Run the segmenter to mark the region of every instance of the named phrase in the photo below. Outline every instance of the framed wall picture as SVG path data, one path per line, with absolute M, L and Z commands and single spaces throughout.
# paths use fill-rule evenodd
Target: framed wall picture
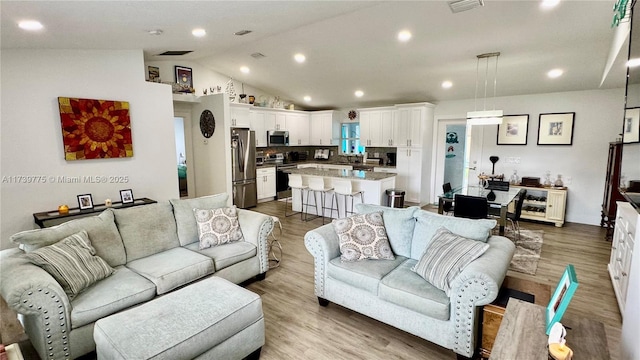
M 503 120 L 502 124 L 498 125 L 497 140 L 497 145 L 527 145 L 528 130 L 529 114 L 524 115 L 513 115 L 503 116 Z
M 569 112 L 567 113 L 552 113 L 540 114 L 539 119 L 538 140 L 537 145 L 572 145 L 574 124 L 575 112 Z
M 120 190 L 120 195 L 122 204 L 134 203 L 134 198 L 131 189 L 126 189 L 124 190 Z
M 148 66 L 148 73 L 149 81 L 152 82 L 159 82 L 161 81 L 160 76 L 160 72 L 159 67 L 152 66 Z
M 578 286 L 578 282 L 573 265 L 568 264 L 551 298 L 546 310 L 546 333 L 548 336 L 552 327 L 555 323 L 560 321 L 567 308 L 570 301 Z
M 184 88 L 193 88 L 192 69 L 187 67 L 179 66 L 175 66 L 175 71 L 176 83 L 183 87 Z
M 79 208 L 80 210 L 91 209 L 94 207 L 91 194 L 84 194 L 80 195 L 77 195 L 78 202 Z
M 623 129 L 623 143 L 636 143 L 640 142 L 640 108 L 630 108 L 626 109 Z

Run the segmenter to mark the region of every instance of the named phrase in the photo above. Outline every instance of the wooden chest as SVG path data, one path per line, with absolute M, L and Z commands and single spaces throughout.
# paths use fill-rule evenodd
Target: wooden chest
M 488 304 L 483 307 L 482 322 L 480 356 L 483 358 L 489 358 L 496 337 L 501 324 L 502 319 L 506 308 L 492 304 Z

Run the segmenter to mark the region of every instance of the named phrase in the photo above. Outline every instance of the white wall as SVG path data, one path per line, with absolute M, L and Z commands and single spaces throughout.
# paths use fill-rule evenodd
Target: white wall
M 11 247 L 9 236 L 18 231 L 35 228 L 32 213 L 56 209 L 61 204 L 77 207 L 77 194 L 91 193 L 95 203 L 103 203 L 105 199 L 119 200 L 119 189 L 132 189 L 134 197 L 145 197 L 160 200 L 178 197 L 172 99 L 170 86 L 145 82 L 145 70 L 142 51 L 52 50 L 2 50 L 1 57 L 1 133 L 1 175 L 3 180 L 0 187 L 1 209 L 0 249 Z M 134 155 L 130 158 L 65 161 L 57 99 L 58 96 L 129 101 Z M 17 183 L 7 179 L 16 176 L 44 176 L 48 179 L 60 176 L 127 176 L 127 183 L 85 183 L 75 184 L 52 182 L 31 184 Z
M 488 157 L 494 155 L 501 157 L 495 168 L 497 174 L 504 173 L 507 179 L 515 168 L 520 176 L 540 177 L 543 182 L 546 170 L 551 172 L 553 180 L 560 173 L 563 177 L 568 190 L 566 221 L 596 225 L 600 225 L 600 213 L 604 191 L 604 186 L 609 142 L 615 141 L 620 132 L 624 111 L 624 89 L 615 89 L 530 95 L 496 98 L 495 103 L 496 108 L 504 110 L 504 115 L 529 114 L 529 126 L 526 146 L 508 145 L 496 145 L 497 125 L 484 126 L 477 130 L 481 133 L 482 147 L 471 154 L 471 165 L 477 160 L 477 172 L 470 172 L 470 184 L 480 172 L 491 173 L 492 165 Z M 576 112 L 572 146 L 537 146 L 538 119 L 540 113 L 558 113 L 561 112 Z M 474 111 L 474 99 L 461 101 L 447 101 L 439 103 L 435 109 L 435 120 L 466 118 L 466 111 Z M 506 163 L 507 157 L 520 158 L 520 164 Z M 443 177 L 440 170 L 437 176 Z M 474 126 L 472 132 L 479 128 Z

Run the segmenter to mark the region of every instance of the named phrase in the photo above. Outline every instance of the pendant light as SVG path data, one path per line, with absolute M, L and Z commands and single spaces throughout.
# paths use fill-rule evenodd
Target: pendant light
M 474 108 L 473 112 L 467 112 L 467 124 L 472 125 L 487 125 L 502 124 L 503 110 L 495 110 L 495 99 L 497 87 L 497 77 L 498 57 L 500 56 L 500 52 L 494 52 L 477 55 L 476 84 Z M 488 72 L 489 64 L 492 59 L 495 61 L 495 70 L 493 76 L 493 97 L 494 99 L 493 110 L 486 110 L 488 78 L 489 74 Z M 479 83 L 479 68 L 481 60 L 485 62 L 484 93 L 483 110 L 479 111 L 477 109 L 477 99 Z

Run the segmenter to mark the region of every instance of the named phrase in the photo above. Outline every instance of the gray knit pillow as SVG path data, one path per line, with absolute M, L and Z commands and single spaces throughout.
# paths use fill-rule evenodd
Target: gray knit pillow
M 479 241 L 471 240 L 450 232 L 447 228 L 441 227 L 436 233 L 419 260 L 412 270 L 421 276 L 434 286 L 443 291 L 449 296 L 451 283 L 467 265 L 480 256 L 489 248 L 489 244 Z
M 202 250 L 210 247 L 238 241 L 245 241 L 239 224 L 236 206 L 222 208 L 212 209 L 193 209 L 198 228 L 199 242 L 199 248 Z
M 83 230 L 79 232 L 69 236 L 58 242 L 51 245 L 40 248 L 24 255 L 31 263 L 41 267 L 55 278 L 69 296 L 71 298 L 93 284 L 111 275 L 115 271 L 101 257 L 97 256 L 86 231 Z

